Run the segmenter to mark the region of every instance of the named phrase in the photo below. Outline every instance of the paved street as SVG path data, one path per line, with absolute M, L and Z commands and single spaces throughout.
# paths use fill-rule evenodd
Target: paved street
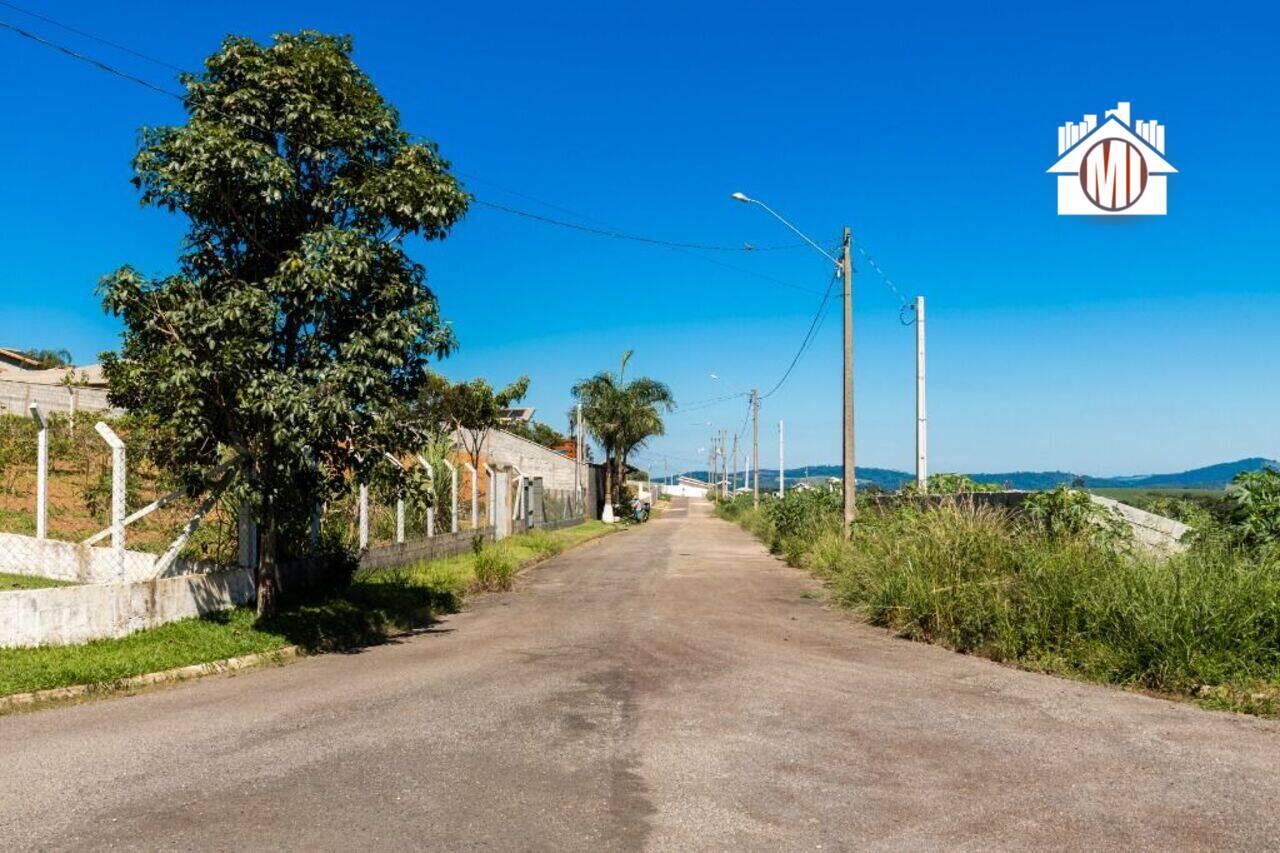
M 879 848 L 1280 848 L 1280 725 L 1022 672 L 888 636 L 822 604 L 814 581 L 768 556 L 758 543 L 699 504 L 678 505 L 647 526 L 593 543 L 533 570 L 514 593 L 485 597 L 429 632 L 382 647 L 73 707 L 0 718 L 0 848 L 148 849 L 833 850 Z

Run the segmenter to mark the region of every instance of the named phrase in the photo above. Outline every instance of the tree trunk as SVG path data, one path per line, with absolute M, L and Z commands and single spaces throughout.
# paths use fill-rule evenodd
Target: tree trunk
M 605 473 L 605 492 L 604 499 L 605 505 L 611 507 L 613 503 L 613 483 L 612 466 L 606 458 Z
M 277 558 L 277 534 L 274 514 L 268 507 L 265 529 L 260 549 L 255 580 L 256 594 L 256 610 L 258 618 L 269 618 L 275 615 L 277 607 L 278 575 Z

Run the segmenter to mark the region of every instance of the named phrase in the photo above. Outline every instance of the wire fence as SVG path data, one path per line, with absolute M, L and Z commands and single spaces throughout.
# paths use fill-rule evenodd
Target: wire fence
M 154 432 L 126 416 L 92 423 L 89 417 L 32 410 L 26 418 L 0 414 L 0 590 L 17 574 L 83 582 L 141 580 L 192 566 L 249 566 L 256 560 L 257 532 L 244 507 L 229 495 L 188 497 L 173 478 L 151 463 Z M 578 489 L 544 489 L 542 479 L 507 475 L 498 480 L 494 469 L 475 470 L 468 461 L 438 457 L 433 465 L 417 454 L 412 461 L 395 460 L 408 470 L 420 465 L 426 472 L 426 490 L 413 490 L 392 480 L 368 486 L 352 481 L 348 489 L 317 504 L 310 520 L 309 554 L 341 548 L 352 553 L 455 534 L 563 526 L 583 520 L 585 497 Z M 491 492 L 496 482 L 507 483 L 508 495 L 496 502 Z

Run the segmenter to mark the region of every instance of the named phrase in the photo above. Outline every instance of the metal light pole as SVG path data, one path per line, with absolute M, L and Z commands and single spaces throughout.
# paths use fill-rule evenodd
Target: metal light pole
M 846 226 L 843 235 L 842 257 L 838 260 L 813 240 L 763 202 L 749 197 L 739 191 L 730 196 L 739 202 L 758 205 L 834 264 L 843 277 L 843 388 L 843 521 L 842 533 L 847 537 L 856 515 L 856 461 L 854 421 L 853 324 L 851 243 L 851 230 Z

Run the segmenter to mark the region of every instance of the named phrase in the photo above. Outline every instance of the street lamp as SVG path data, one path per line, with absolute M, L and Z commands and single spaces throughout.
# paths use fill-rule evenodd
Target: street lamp
M 844 227 L 841 259 L 835 258 L 807 235 L 763 202 L 752 198 L 741 192 L 733 192 L 731 198 L 742 203 L 758 205 L 780 222 L 837 267 L 843 277 L 843 454 L 843 534 L 847 537 L 856 514 L 856 481 L 853 376 L 853 332 L 852 299 L 851 229 Z

